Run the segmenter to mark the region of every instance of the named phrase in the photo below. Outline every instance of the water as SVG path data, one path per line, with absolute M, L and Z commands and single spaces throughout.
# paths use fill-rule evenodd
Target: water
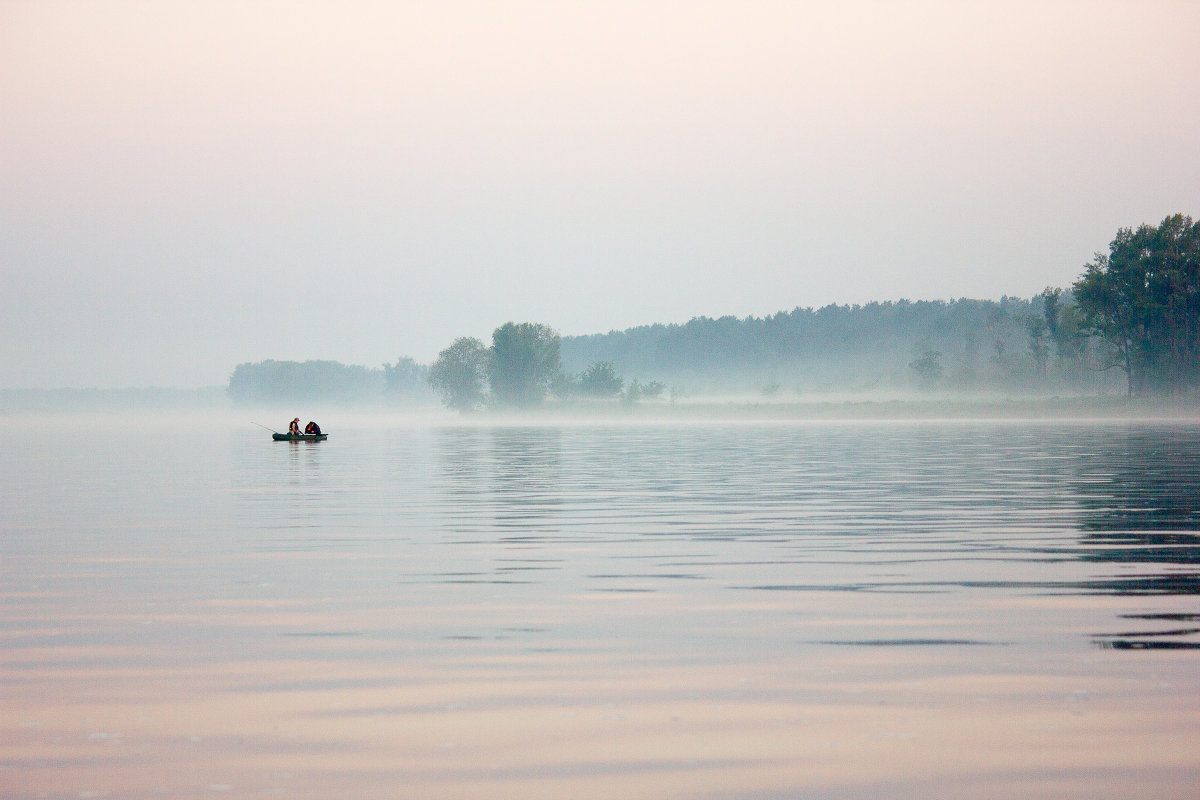
M 0 492 L 0 795 L 9 798 L 151 797 L 508 798 L 1196 797 L 1200 768 L 1200 426 L 1162 423 L 728 423 L 437 425 L 321 419 L 327 443 L 277 443 L 242 419 L 203 434 L 179 429 L 177 421 L 62 416 L 7 419 Z

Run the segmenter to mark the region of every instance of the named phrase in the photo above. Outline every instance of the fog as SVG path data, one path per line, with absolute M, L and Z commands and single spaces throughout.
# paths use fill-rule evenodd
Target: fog
M 301 427 L 313 419 L 330 438 L 326 443 L 301 443 L 307 446 L 338 446 L 339 434 L 418 428 L 628 426 L 689 425 L 904 422 L 950 424 L 984 421 L 1051 421 L 1065 423 L 1085 421 L 1119 424 L 1150 420 L 1200 422 L 1200 408 L 1186 399 L 1129 399 L 1119 395 L 1065 397 L 1033 394 L 880 392 L 784 394 L 768 398 L 757 395 L 703 395 L 670 400 L 549 403 L 532 410 L 489 410 L 463 414 L 434 405 L 324 404 L 299 399 L 270 405 L 237 405 L 213 392 L 166 393 L 60 391 L 0 394 L 0 420 L 16 428 L 71 430 L 156 430 L 165 436 L 261 438 L 264 446 L 283 446 L 270 440 L 271 432 L 286 432 L 291 418 L 299 416 Z

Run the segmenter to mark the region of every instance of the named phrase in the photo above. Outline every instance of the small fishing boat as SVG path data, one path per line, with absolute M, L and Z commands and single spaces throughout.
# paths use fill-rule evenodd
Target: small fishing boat
M 273 433 L 273 441 L 323 441 L 328 438 L 328 434 L 323 433 L 317 434 L 293 434 Z

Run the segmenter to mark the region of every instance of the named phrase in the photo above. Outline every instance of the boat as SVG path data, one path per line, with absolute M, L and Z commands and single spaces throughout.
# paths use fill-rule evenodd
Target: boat
M 317 434 L 291 434 L 273 433 L 273 441 L 323 441 L 328 438 L 328 434 L 323 433 Z

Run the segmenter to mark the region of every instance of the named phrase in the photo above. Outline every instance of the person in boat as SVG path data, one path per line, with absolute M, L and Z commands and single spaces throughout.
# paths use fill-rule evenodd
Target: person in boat
M 297 417 L 289 424 L 288 435 L 297 435 L 300 433 L 299 424 L 299 418 Z
M 321 435 L 321 430 L 318 424 L 313 421 L 311 421 L 306 425 L 304 433 L 309 434 Z

